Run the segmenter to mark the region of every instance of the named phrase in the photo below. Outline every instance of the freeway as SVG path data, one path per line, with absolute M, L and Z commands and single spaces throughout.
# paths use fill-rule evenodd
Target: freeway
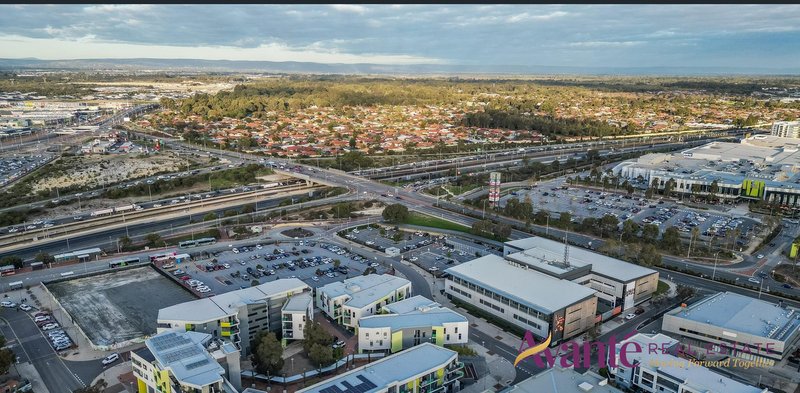
M 210 209 L 202 214 L 193 215 L 178 212 L 170 216 L 166 216 L 146 222 L 126 225 L 117 223 L 114 227 L 92 233 L 61 238 L 57 240 L 53 239 L 44 239 L 48 242 L 41 242 L 18 248 L 14 251 L 4 250 L 0 252 L 0 257 L 11 255 L 18 255 L 26 261 L 32 261 L 36 254 L 40 252 L 46 252 L 53 255 L 72 250 L 77 250 L 98 247 L 114 252 L 117 248 L 116 240 L 123 236 L 127 236 L 135 241 L 143 238 L 150 233 L 159 233 L 162 237 L 175 235 L 175 229 L 188 224 L 192 221 L 196 221 L 209 212 L 216 214 L 218 217 L 222 217 L 225 211 L 238 208 L 246 205 L 255 204 L 256 212 L 262 214 L 272 211 L 276 211 L 287 195 L 277 195 L 271 198 L 257 201 L 251 200 L 244 200 L 239 204 L 216 209 Z M 347 194 L 306 202 L 297 206 L 309 207 L 331 203 L 353 197 Z M 197 228 L 207 228 L 209 223 L 198 223 Z M 224 217 L 225 220 L 231 219 L 235 221 L 236 217 Z

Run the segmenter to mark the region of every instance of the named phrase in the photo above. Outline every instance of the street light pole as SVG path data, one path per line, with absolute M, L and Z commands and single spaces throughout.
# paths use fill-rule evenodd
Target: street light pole
M 716 253 L 715 254 L 714 263 L 714 267 L 712 273 L 712 280 L 713 282 L 715 278 L 715 274 L 717 266 L 717 259 L 719 252 L 719 251 Z

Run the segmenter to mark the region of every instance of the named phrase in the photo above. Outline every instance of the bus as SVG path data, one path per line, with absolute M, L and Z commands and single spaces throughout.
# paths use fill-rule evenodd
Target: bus
M 18 282 L 13 282 L 9 283 L 9 290 L 21 289 L 23 286 L 24 285 L 22 281 L 16 281 Z
M 43 262 L 34 262 L 30 264 L 32 270 L 40 270 L 44 269 L 44 265 Z
M 151 263 L 154 262 L 164 261 L 175 256 L 177 253 L 173 252 L 173 253 L 158 254 L 154 255 L 150 255 L 149 258 Z
M 15 267 L 12 265 L 6 265 L 4 266 L 0 266 L 0 276 L 6 276 L 13 275 L 17 272 L 15 272 Z
M 126 266 L 130 264 L 140 263 L 139 262 L 139 258 L 128 258 L 126 259 L 122 259 L 109 262 L 109 267 L 112 268 L 116 268 Z
M 189 248 L 193 247 L 211 245 L 216 243 L 216 238 L 202 238 L 195 240 L 188 240 L 179 242 L 179 248 Z

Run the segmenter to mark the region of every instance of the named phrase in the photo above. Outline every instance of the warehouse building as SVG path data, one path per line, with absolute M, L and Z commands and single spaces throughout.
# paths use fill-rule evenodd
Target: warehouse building
M 641 391 L 653 393 L 672 392 L 733 393 L 767 393 L 769 389 L 762 389 L 739 382 L 723 375 L 716 373 L 697 363 L 690 363 L 686 358 L 675 356 L 673 353 L 679 342 L 663 334 L 649 335 L 639 333 L 619 343 L 616 349 L 616 361 L 617 367 L 610 367 L 609 372 L 614 375 L 617 386 L 636 391 Z M 629 368 L 622 364 L 620 353 L 621 348 L 626 348 L 626 354 L 627 362 L 635 367 Z M 626 346 L 628 342 L 637 344 Z
M 657 288 L 659 273 L 654 270 L 563 243 L 540 237 L 531 237 L 505 243 L 503 254 L 506 259 L 522 267 L 530 269 L 561 279 L 568 280 L 593 289 L 598 297 L 598 308 L 609 316 L 618 314 L 650 299 Z
M 259 332 L 267 330 L 281 334 L 283 330 L 283 307 L 292 296 L 300 295 L 311 290 L 307 284 L 295 278 L 277 280 L 252 287 L 175 305 L 159 310 L 156 329 L 159 333 L 172 330 L 201 332 L 210 334 L 215 338 L 219 337 L 235 344 L 241 351 L 243 355 L 249 355 L 249 344 Z
M 425 343 L 338 375 L 306 388 L 300 389 L 296 393 L 347 393 L 351 392 L 368 393 L 382 393 L 386 392 L 397 393 L 453 393 L 459 390 L 459 380 L 463 375 L 464 364 L 458 361 L 458 354 L 454 351 L 429 343 Z
M 561 279 L 518 264 L 495 255 L 487 255 L 445 270 L 446 275 L 445 288 L 446 293 L 450 298 L 481 309 L 521 328 L 529 331 L 542 340 L 551 335 L 553 343 L 575 336 L 594 326 L 596 322 L 597 298 L 594 290 L 565 279 Z
M 714 354 L 731 356 L 772 366 L 789 354 L 800 336 L 800 313 L 795 309 L 730 292 L 724 292 L 715 294 L 687 307 L 679 307 L 663 315 L 662 330 L 686 338 L 687 344 L 693 344 L 704 349 L 710 345 Z
M 331 283 L 316 289 L 316 305 L 326 315 L 337 323 L 353 330 L 357 329 L 359 319 L 379 312 L 382 307 L 388 304 L 405 299 L 411 296 L 411 282 L 405 279 L 386 274 L 379 275 L 375 274 L 350 278 L 340 282 Z
M 360 352 L 389 352 L 393 353 L 427 342 L 439 345 L 464 344 L 468 342 L 469 323 L 466 317 L 429 299 L 422 296 L 414 296 L 407 299 L 384 306 L 380 314 L 361 318 L 358 323 L 358 347 Z

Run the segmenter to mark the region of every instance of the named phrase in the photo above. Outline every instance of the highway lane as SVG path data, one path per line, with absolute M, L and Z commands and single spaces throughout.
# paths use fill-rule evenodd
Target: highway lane
M 128 236 L 134 239 L 139 239 L 150 233 L 159 232 L 164 236 L 173 234 L 178 227 L 189 224 L 190 220 L 201 221 L 207 213 L 188 215 L 155 221 L 129 225 L 122 227 L 107 230 L 101 233 L 97 233 L 75 236 L 61 240 L 52 240 L 46 243 L 42 242 L 38 244 L 33 244 L 27 247 L 13 251 L 0 251 L 0 258 L 9 255 L 16 255 L 21 257 L 25 260 L 31 260 L 38 253 L 43 251 L 53 255 L 74 250 L 98 247 L 108 250 L 116 250 L 116 240 L 123 236 Z M 266 200 L 254 201 L 244 201 L 240 204 L 219 209 L 213 210 L 212 213 L 216 214 L 221 220 L 236 219 L 228 217 L 222 217 L 225 211 L 237 209 L 246 205 L 255 204 L 257 212 L 267 212 L 278 207 L 285 197 L 280 195 Z M 348 196 L 344 195 L 336 197 L 302 203 L 305 207 L 337 201 Z M 209 227 L 214 222 L 208 222 Z

